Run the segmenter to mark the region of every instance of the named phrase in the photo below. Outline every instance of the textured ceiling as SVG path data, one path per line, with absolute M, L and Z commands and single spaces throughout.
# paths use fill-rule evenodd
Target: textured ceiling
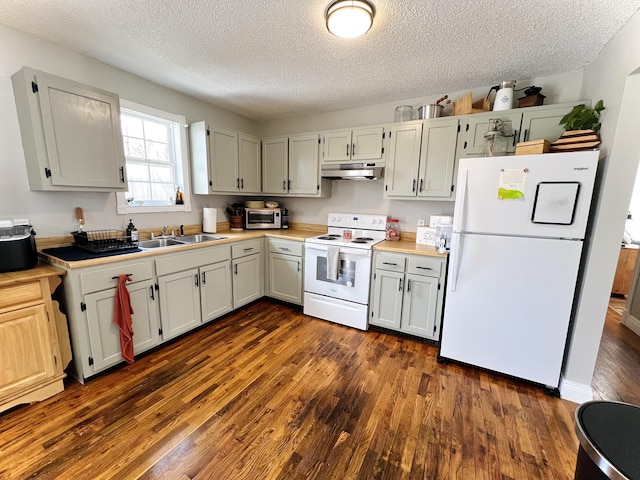
M 502 80 L 543 76 L 578 70 L 589 64 L 640 6 L 640 0 L 512 0 L 508 2 L 493 0 L 458 1 L 444 0 L 374 0 L 376 15 L 372 29 L 363 37 L 349 40 L 336 38 L 326 31 L 323 14 L 330 0 L 132 0 L 0 0 L 0 24 L 28 33 L 258 121 L 290 117 L 413 98 L 495 84 Z

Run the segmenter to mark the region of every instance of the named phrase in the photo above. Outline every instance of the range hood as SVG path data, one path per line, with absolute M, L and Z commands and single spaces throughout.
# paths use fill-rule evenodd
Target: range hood
M 321 176 L 324 178 L 348 180 L 374 180 L 383 178 L 384 170 L 384 164 L 376 163 L 351 163 L 349 164 L 323 164 L 321 167 Z

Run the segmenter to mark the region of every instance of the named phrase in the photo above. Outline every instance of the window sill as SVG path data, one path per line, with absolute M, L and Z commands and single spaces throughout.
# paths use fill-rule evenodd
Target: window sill
M 182 205 L 166 205 L 144 206 L 139 206 L 125 205 L 118 203 L 117 208 L 117 214 L 131 214 L 154 213 L 177 212 L 191 212 L 191 205 L 186 203 Z

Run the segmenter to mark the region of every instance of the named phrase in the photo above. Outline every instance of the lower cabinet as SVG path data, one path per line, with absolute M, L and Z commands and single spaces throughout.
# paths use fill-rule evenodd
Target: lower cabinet
M 374 252 L 374 267 L 370 319 L 370 324 L 434 340 L 438 340 L 440 328 L 446 266 L 446 257 L 434 257 L 418 255 L 410 255 L 382 252 Z
M 167 275 L 158 276 L 158 280 L 160 303 L 160 310 L 163 339 L 170 339 L 190 330 L 201 324 L 202 318 L 200 305 L 199 270 L 196 268 Z
M 268 250 L 268 296 L 298 305 L 302 305 L 303 285 L 303 243 L 298 241 L 284 240 L 272 238 L 267 238 Z
M 86 314 L 94 368 L 101 370 L 122 361 L 119 328 L 114 322 L 114 304 L 116 293 L 115 287 L 85 295 Z M 159 344 L 160 340 L 158 325 L 158 315 L 153 280 L 146 280 L 139 282 L 133 282 L 127 286 L 133 311 L 132 319 L 134 350 L 134 354 L 138 354 Z
M 232 244 L 232 264 L 233 308 L 235 309 L 251 302 L 263 296 L 262 271 L 262 239 L 257 239 Z
M 43 400 L 62 391 L 64 387 L 64 370 L 70 359 L 70 351 L 66 320 L 59 310 L 56 302 L 51 300 L 51 294 L 61 282 L 59 278 L 65 271 L 47 266 L 39 266 L 31 270 L 0 275 L 0 358 L 0 412 L 17 405 Z

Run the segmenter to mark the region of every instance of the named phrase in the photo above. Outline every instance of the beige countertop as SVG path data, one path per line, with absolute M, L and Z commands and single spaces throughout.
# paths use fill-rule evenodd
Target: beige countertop
M 40 252 L 40 255 L 47 263 L 70 269 L 109 264 L 114 262 L 130 260 L 172 253 L 176 253 L 200 248 L 217 246 L 240 241 L 249 240 L 266 237 L 278 238 L 297 241 L 303 241 L 309 237 L 318 235 L 318 231 L 298 229 L 291 229 L 287 230 L 254 230 L 232 231 L 228 230 L 215 232 L 215 235 L 226 237 L 212 242 L 174 246 L 163 248 L 152 249 L 112 256 L 100 257 L 93 259 L 74 261 L 66 261 L 54 256 Z
M 439 257 L 447 257 L 448 253 L 438 253 L 435 247 L 426 245 L 417 244 L 413 241 L 408 241 L 401 240 L 397 241 L 385 241 L 375 245 L 373 250 L 380 251 L 385 251 L 397 253 L 414 254 L 419 255 Z

